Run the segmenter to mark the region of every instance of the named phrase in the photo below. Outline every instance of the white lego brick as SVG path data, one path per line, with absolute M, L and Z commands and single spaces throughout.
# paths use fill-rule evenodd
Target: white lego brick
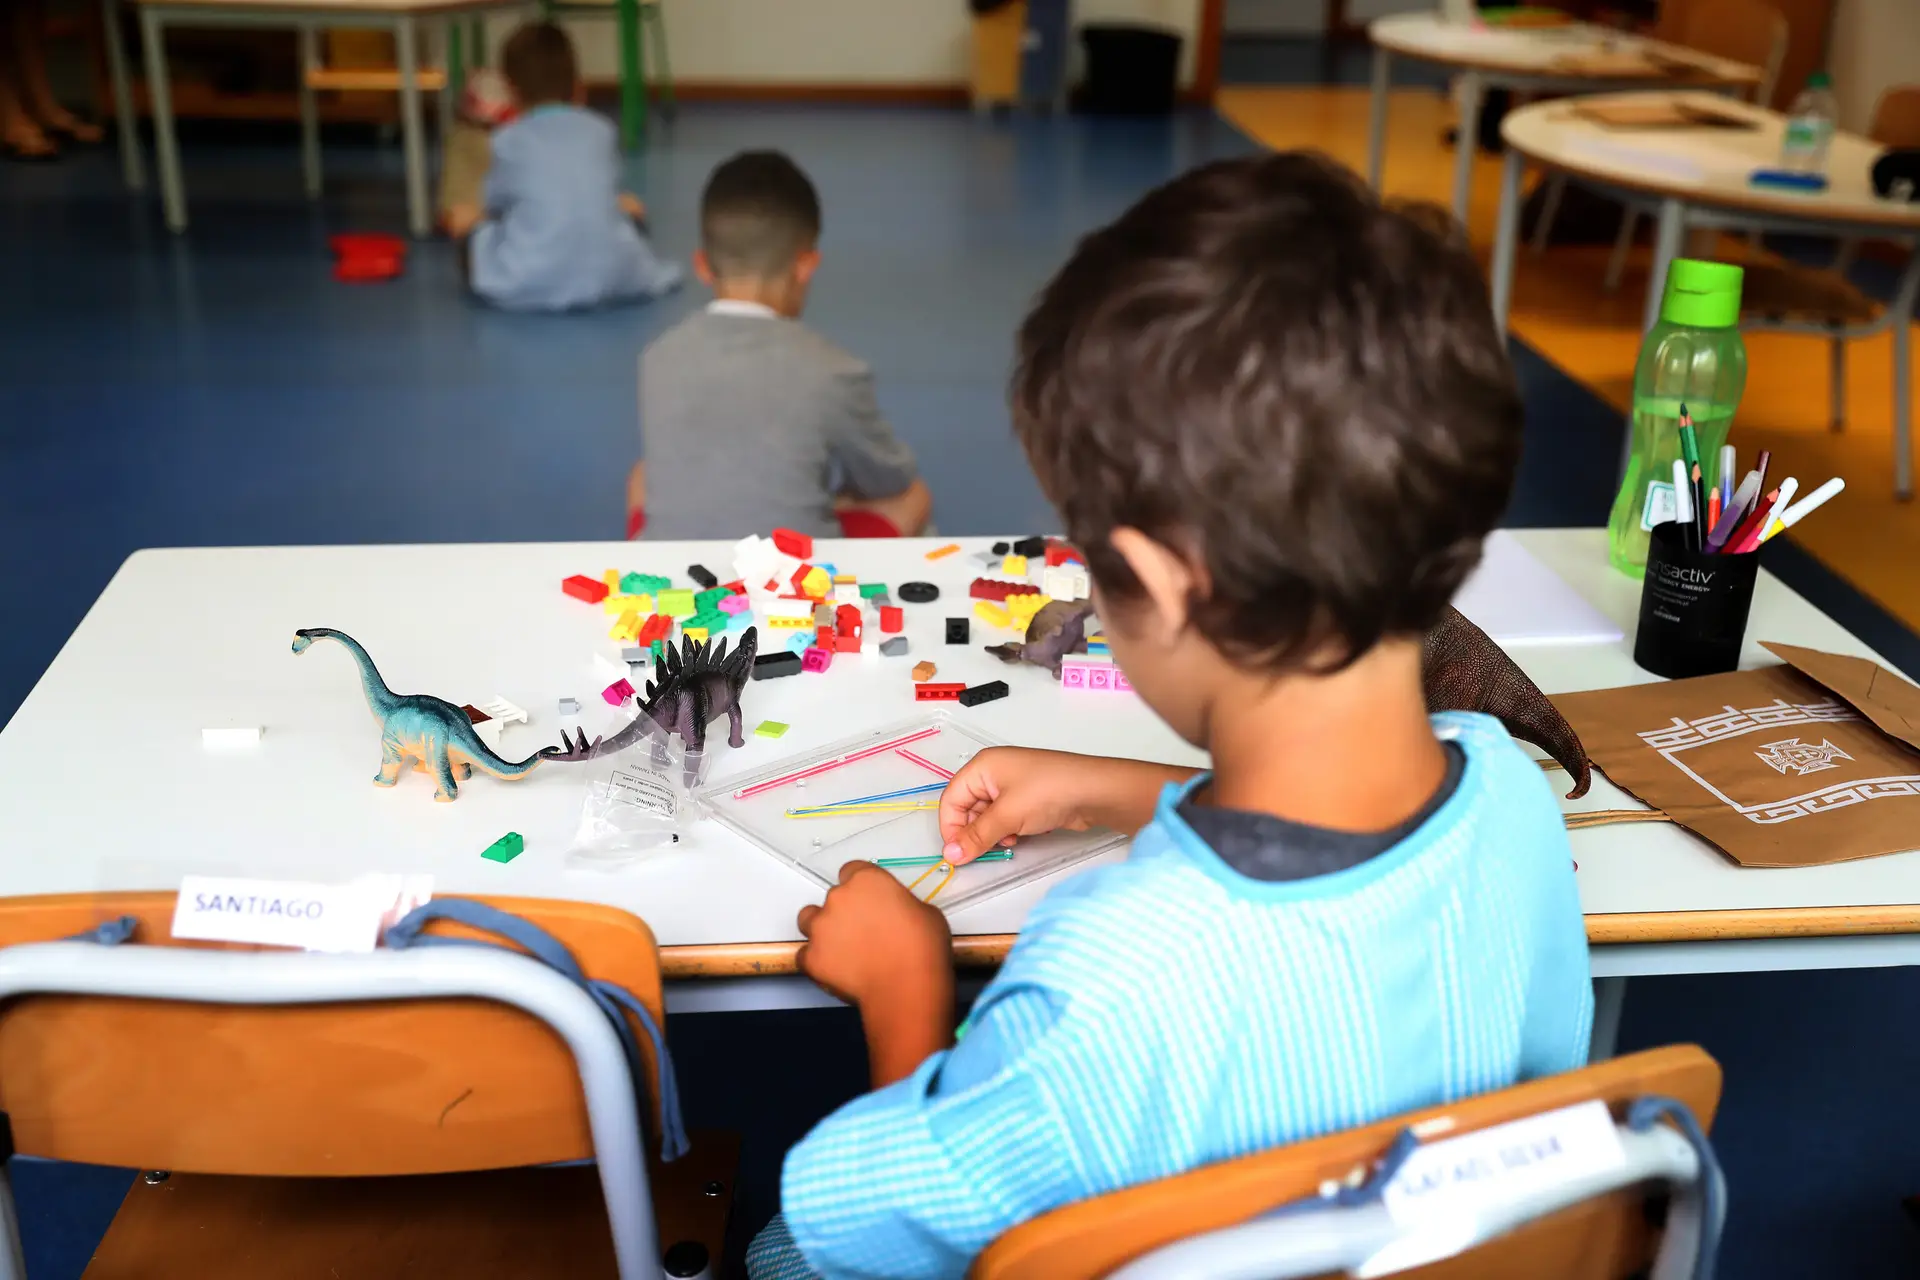
M 479 705 L 479 709 L 496 721 L 511 723 L 527 723 L 529 718 L 526 711 L 509 702 L 497 694 L 489 701 Z
M 1042 575 L 1042 591 L 1052 599 L 1066 601 L 1075 601 L 1087 598 L 1090 593 L 1090 585 L 1086 571 L 1078 566 L 1065 564 L 1057 566 L 1046 566 Z

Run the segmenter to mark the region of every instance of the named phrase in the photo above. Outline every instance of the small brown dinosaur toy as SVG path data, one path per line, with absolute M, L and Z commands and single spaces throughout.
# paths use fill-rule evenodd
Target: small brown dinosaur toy
M 1493 715 L 1516 737 L 1539 747 L 1565 768 L 1575 784 L 1567 798 L 1583 796 L 1591 784 L 1590 760 L 1573 729 L 1543 693 L 1483 631 L 1450 606 L 1439 623 L 1423 638 L 1423 677 L 1428 710 L 1468 710 Z
M 1085 623 L 1094 611 L 1091 602 L 1051 601 L 1037 611 L 1029 623 L 1023 640 L 987 647 L 986 651 L 1010 664 L 1024 662 L 1049 669 L 1057 681 L 1061 677 L 1062 660 L 1067 654 L 1086 652 Z

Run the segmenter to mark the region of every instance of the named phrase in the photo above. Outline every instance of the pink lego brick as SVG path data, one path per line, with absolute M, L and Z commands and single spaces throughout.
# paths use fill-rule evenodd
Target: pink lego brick
M 1073 689 L 1085 689 L 1087 673 L 1083 665 L 1068 662 L 1063 664 L 1062 675 L 1062 687 Z
M 750 611 L 751 605 L 747 597 L 737 594 L 724 597 L 717 602 L 719 610 L 730 615 L 736 615 L 740 613 Z
M 808 647 L 802 656 L 802 666 L 804 671 L 818 673 L 827 671 L 831 664 L 832 656 L 830 651 L 815 645 Z
M 607 687 L 603 692 L 603 697 L 609 705 L 620 706 L 625 700 L 635 696 L 635 691 L 629 680 L 622 678 Z

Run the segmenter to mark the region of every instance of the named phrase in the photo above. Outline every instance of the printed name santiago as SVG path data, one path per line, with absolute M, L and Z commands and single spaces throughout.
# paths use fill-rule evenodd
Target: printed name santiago
M 325 904 L 317 900 L 297 898 L 287 899 L 246 895 L 195 893 L 194 908 L 195 912 L 266 916 L 279 916 L 298 919 L 318 919 L 324 914 Z
M 1417 1179 L 1409 1180 L 1403 1188 L 1408 1196 L 1417 1196 L 1449 1183 L 1464 1183 L 1504 1175 L 1566 1154 L 1557 1135 L 1548 1135 L 1544 1137 L 1501 1149 L 1497 1154 L 1498 1163 L 1484 1155 L 1473 1155 L 1461 1162 L 1432 1169 Z

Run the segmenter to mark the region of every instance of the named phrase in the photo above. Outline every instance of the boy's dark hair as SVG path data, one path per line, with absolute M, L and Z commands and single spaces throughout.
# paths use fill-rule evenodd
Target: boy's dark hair
M 1509 497 L 1522 441 L 1522 403 L 1476 262 L 1440 212 L 1384 206 L 1352 173 L 1319 154 L 1293 152 L 1205 165 L 1151 192 L 1113 224 L 1088 236 L 1045 289 L 1022 325 L 1012 396 L 1016 429 L 1039 479 L 1104 594 L 1125 599 L 1140 594 L 1140 584 L 1108 539 L 1127 525 L 1188 556 L 1204 576 L 1191 604 L 1193 624 L 1234 661 L 1252 668 L 1338 670 L 1386 638 L 1429 629 L 1473 566 Z
M 550 21 L 523 24 L 509 36 L 501 51 L 502 72 L 523 108 L 573 100 L 578 82 L 576 54 L 570 38 L 562 28 Z
M 804 172 L 782 152 L 767 150 L 741 152 L 717 167 L 708 180 L 701 202 L 701 242 L 712 271 L 719 278 L 766 278 L 777 276 L 818 239 L 822 213 L 815 188 Z

